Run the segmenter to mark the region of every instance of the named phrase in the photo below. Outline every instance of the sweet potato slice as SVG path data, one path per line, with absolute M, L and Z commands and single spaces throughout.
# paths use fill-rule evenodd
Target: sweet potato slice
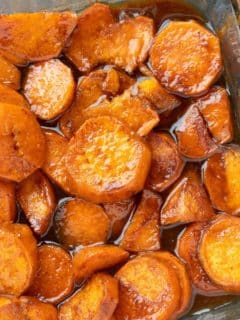
M 101 270 L 110 268 L 118 264 L 125 262 L 129 257 L 128 252 L 116 246 L 110 245 L 101 245 L 103 246 L 87 247 L 82 249 L 74 255 L 73 259 L 73 263 L 74 277 L 76 282 L 80 284 L 84 279 L 90 277 L 94 273 Z
M 53 59 L 51 60 L 34 64 L 29 67 L 24 80 L 23 92 L 29 103 L 32 112 L 41 119 L 45 120 L 49 120 L 53 119 L 65 111 L 70 105 L 74 97 L 75 83 L 71 69 L 59 60 L 57 59 Z
M 1 145 L 0 156 L 0 177 L 3 178 L 19 182 L 31 174 L 37 169 L 42 166 L 45 155 L 45 138 L 38 123 L 32 113 L 26 108 L 19 106 L 4 103 L 0 103 L 0 141 Z
M 19 298 L 19 299 L 21 311 L 20 311 L 24 318 L 24 319 L 33 320 L 57 320 L 57 309 L 52 305 L 48 303 L 44 303 L 33 297 L 23 296 Z
M 138 64 L 145 60 L 153 38 L 154 28 L 154 24 L 152 19 L 146 17 L 140 16 L 120 22 L 116 22 L 114 17 L 111 12 L 109 6 L 99 3 L 93 5 L 85 10 L 79 15 L 77 27 L 74 32 L 69 46 L 66 50 L 66 55 L 78 68 L 81 72 L 88 72 L 96 66 L 100 64 L 112 64 L 124 69 L 128 72 L 134 71 Z
M 207 160 L 204 165 L 204 169 L 203 173 L 204 183 L 207 189 L 214 207 L 221 211 L 226 212 L 230 214 L 236 215 L 240 213 L 240 186 L 239 182 L 240 176 L 240 150 L 239 146 L 235 145 L 230 145 L 222 148 L 221 152 L 215 154 Z
M 17 298 L 4 296 L 0 296 L 0 319 L 3 320 L 25 320 L 25 319 L 20 311 L 20 304 Z
M 150 53 L 150 61 L 155 75 L 164 87 L 177 94 L 184 96 L 190 96 L 199 95 L 207 91 L 208 89 L 218 76 L 222 68 L 221 53 L 219 39 L 212 33 L 193 19 L 188 21 L 171 21 L 158 33 L 154 40 Z
M 128 319 L 136 319 L 140 320 L 153 319 L 160 320 L 171 319 L 173 315 L 179 307 L 181 289 L 177 275 L 173 268 L 169 268 L 165 263 L 156 258 L 148 256 L 140 256 L 131 260 L 127 263 L 116 273 L 116 277 L 119 281 L 119 303 L 114 314 L 117 320 Z
M 103 204 L 104 209 L 111 222 L 111 239 L 117 239 L 120 235 L 128 219 L 135 208 L 136 204 L 135 198 L 133 197 L 128 199 L 113 203 L 107 203 Z
M 12 64 L 7 60 L 4 57 L 0 56 L 0 71 L 1 69 L 0 78 L 0 82 L 5 85 L 9 86 L 11 88 L 16 90 L 20 89 L 20 79 L 21 75 L 19 70 Z
M 70 199 L 60 205 L 55 216 L 55 229 L 56 235 L 59 240 L 64 246 L 68 247 L 73 247 L 81 245 L 88 245 L 100 242 L 106 242 L 110 229 L 110 221 L 106 214 L 101 206 L 79 199 Z
M 166 199 L 161 211 L 161 225 L 167 225 L 179 223 L 187 223 L 194 222 L 207 221 L 214 218 L 214 211 L 211 205 L 211 203 L 202 184 L 201 179 L 200 171 L 198 166 L 191 164 L 186 167 L 182 175 L 175 185 L 173 189 L 169 194 Z
M 152 162 L 151 167 L 146 183 L 146 187 L 156 191 L 161 192 L 170 186 L 174 182 L 175 182 L 180 175 L 184 167 L 184 163 L 178 151 L 177 145 L 173 139 L 169 134 L 162 132 L 151 132 L 147 138 L 147 142 L 152 152 Z
M 197 293 L 204 295 L 219 294 L 222 290 L 216 285 L 212 282 L 202 267 L 199 259 L 198 252 L 199 254 L 198 247 L 204 228 L 207 226 L 207 222 L 196 222 L 187 227 L 184 231 L 178 238 L 177 247 L 177 252 L 180 258 L 186 262 L 189 274 L 192 282 Z
M 240 246 L 240 219 L 237 217 L 229 216 L 225 214 L 220 214 L 217 218 L 210 223 L 208 227 L 204 230 L 199 247 L 199 255 L 200 261 L 204 269 L 211 280 L 222 288 L 227 292 L 240 293 L 240 258 L 239 254 Z
M 15 218 L 16 214 L 15 192 L 15 184 L 11 182 L 1 181 L 0 182 L 0 222 L 13 222 Z
M 132 219 L 125 232 L 121 241 L 120 246 L 126 250 L 133 252 L 145 251 L 158 250 L 160 249 L 160 209 L 162 202 L 162 198 L 157 194 L 147 190 L 144 190 L 142 194 L 141 200 L 139 205 Z
M 47 60 L 54 57 L 57 57 L 60 53 L 66 41 L 76 25 L 77 21 L 77 17 L 76 14 L 69 12 L 39 12 L 35 13 L 19 13 L 8 15 L 0 15 L 0 54 L 2 55 L 14 64 L 24 65 L 30 62 Z
M 18 201 L 26 216 L 33 230 L 36 234 L 41 235 L 45 234 L 48 229 L 51 222 L 54 209 L 56 205 L 56 201 L 53 189 L 50 183 L 46 177 L 40 171 L 36 171 L 30 176 L 21 182 L 18 187 L 17 196 Z
M 186 157 L 193 159 L 200 160 L 205 158 L 209 156 L 216 151 L 217 147 L 216 143 L 215 143 L 210 134 L 203 118 L 198 109 L 196 105 L 191 105 L 181 119 L 177 123 L 175 130 L 177 136 L 179 149 L 180 153 Z
M 37 262 L 37 252 L 36 241 L 29 227 L 23 224 L 6 224 L 1 225 L 0 230 L 0 267 L 2 271 L 0 275 L 0 294 L 10 294 L 18 296 L 25 292 L 31 284 L 36 270 Z
M 14 104 L 15 105 L 25 107 L 29 107 L 27 102 L 25 98 L 19 93 L 11 88 L 1 83 L 0 84 L 0 103 Z
M 107 116 L 88 119 L 80 128 L 75 135 L 70 141 L 65 160 L 66 166 L 68 171 L 76 183 L 78 188 L 78 194 L 85 199 L 98 203 L 110 202 L 114 202 L 126 199 L 143 189 L 144 184 L 147 176 L 151 160 L 151 155 L 149 150 L 142 140 L 138 137 L 132 134 L 126 126 L 116 118 Z
M 34 278 L 33 282 L 28 291 L 28 294 L 39 298 L 47 302 L 54 303 L 58 303 L 62 301 L 66 297 L 72 293 L 73 289 L 73 277 L 72 260 L 70 255 L 63 249 L 55 245 L 43 245 L 38 248 L 38 268 Z
M 60 306 L 58 318 L 60 320 L 67 320 L 71 319 L 78 320 L 82 319 L 86 320 L 90 320 L 94 319 L 99 320 L 110 320 L 117 305 L 118 301 L 118 285 L 117 280 L 109 275 L 102 273 L 96 273 L 89 281 L 89 282 L 72 297 L 67 301 Z

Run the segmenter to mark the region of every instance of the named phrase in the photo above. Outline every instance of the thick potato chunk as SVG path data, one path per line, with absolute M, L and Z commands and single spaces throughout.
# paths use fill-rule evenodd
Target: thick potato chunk
M 0 274 L 0 294 L 10 294 L 18 296 L 25 292 L 31 284 L 37 267 L 37 244 L 35 238 L 34 238 L 30 229 L 27 225 L 21 224 L 3 224 L 0 228 L 0 268 L 2 271 Z
M 152 152 L 152 162 L 151 167 L 146 183 L 146 187 L 156 191 L 161 192 L 167 188 L 173 183 L 175 182 L 180 175 L 184 167 L 184 163 L 180 155 L 178 150 L 177 145 L 173 139 L 169 134 L 162 132 L 151 132 L 147 138 L 147 142 Z
M 4 58 L 5 57 L 0 56 L 0 71 L 1 69 L 0 76 L 0 82 L 3 84 L 8 86 L 13 89 L 18 90 L 20 87 L 20 79 L 21 75 L 19 70 L 14 65 Z
M 3 181 L 0 180 L 0 222 L 13 222 L 15 218 L 16 214 L 15 191 L 15 185 L 13 182 L 9 182 Z
M 81 72 L 88 72 L 96 66 L 100 64 L 112 64 L 124 69 L 128 72 L 134 71 L 138 64 L 145 60 L 153 38 L 154 30 L 154 24 L 152 19 L 146 17 L 140 16 L 134 18 L 130 18 L 124 21 L 116 22 L 108 5 L 98 3 L 93 5 L 85 10 L 79 15 L 77 27 L 72 36 L 70 44 L 65 50 L 67 56 L 77 67 Z
M 150 61 L 155 75 L 164 87 L 177 94 L 184 96 L 192 96 L 201 94 L 207 91 L 210 86 L 216 79 L 222 68 L 221 53 L 219 39 L 212 33 L 194 20 L 187 21 L 171 21 L 158 33 L 154 40 L 150 53 Z
M 71 199 L 60 205 L 57 212 L 55 216 L 55 232 L 58 239 L 64 246 L 69 248 L 81 245 L 88 245 L 100 242 L 106 242 L 110 231 L 110 221 L 106 214 L 101 206 L 79 199 Z
M 57 310 L 53 305 L 46 303 L 44 303 L 33 297 L 23 296 L 19 298 L 20 306 L 20 313 L 23 315 L 24 319 L 33 320 L 57 320 Z
M 77 17 L 76 14 L 69 12 L 38 12 L 36 13 L 19 13 L 8 15 L 0 15 L 0 54 L 7 58 L 10 61 L 15 64 L 24 65 L 30 62 L 46 60 L 55 57 L 59 55 L 66 41 L 76 25 L 77 21 Z
M 180 258 L 186 262 L 189 274 L 192 282 L 197 293 L 204 295 L 218 294 L 222 292 L 220 288 L 212 282 L 202 267 L 198 257 L 199 252 L 198 248 L 201 237 L 204 229 L 208 224 L 205 222 L 198 222 L 192 224 L 185 229 L 183 233 L 178 237 L 177 248 L 177 252 Z
M 66 297 L 72 293 L 73 289 L 73 276 L 72 261 L 71 257 L 65 250 L 60 247 L 53 245 L 43 245 L 38 248 L 38 268 L 33 282 L 28 291 L 28 294 L 42 299 L 47 302 L 55 303 L 59 303 Z
M 103 116 L 89 119 L 85 122 L 70 141 L 65 160 L 66 166 L 68 171 L 77 185 L 78 194 L 84 198 L 97 203 L 114 202 L 126 199 L 143 189 L 144 184 L 149 170 L 151 159 L 151 154 L 148 148 L 140 138 L 132 134 L 126 126 L 116 118 L 107 116 Z
M 140 203 L 132 219 L 125 232 L 121 241 L 120 246 L 129 251 L 136 252 L 156 250 L 160 250 L 160 209 L 162 202 L 162 198 L 157 194 L 147 190 L 144 190 L 141 198 Z
M 240 218 L 226 215 L 227 214 L 219 214 L 217 218 L 209 224 L 209 226 L 204 230 L 199 247 L 199 255 L 201 264 L 211 280 L 226 291 L 240 294 L 240 258 L 239 254 L 240 250 Z
M 1 145 L 0 154 L 0 177 L 3 178 L 19 182 L 31 174 L 43 164 L 45 156 L 45 138 L 38 123 L 32 113 L 27 108 L 4 103 L 0 103 L 0 141 Z
M 211 203 L 202 184 L 201 179 L 200 171 L 198 165 L 189 164 L 185 169 L 182 175 L 173 188 L 166 199 L 161 211 L 161 225 L 167 225 L 179 223 L 186 223 L 203 221 L 207 221 L 214 217 L 214 211 L 211 205 Z
M 48 61 L 34 64 L 29 67 L 24 80 L 23 91 L 30 105 L 31 110 L 38 118 L 45 120 L 49 120 L 53 119 L 65 111 L 70 105 L 74 97 L 75 83 L 71 69 L 57 59 L 53 59 Z
M 93 276 L 85 286 L 77 292 L 74 296 L 60 306 L 58 319 L 61 320 L 94 320 L 92 319 L 101 320 L 110 320 L 117 305 L 118 301 L 118 285 L 117 280 L 109 275 L 102 273 L 98 273 Z
M 119 303 L 114 314 L 117 320 L 127 319 L 136 320 L 148 320 L 152 319 L 161 320 L 170 319 L 179 307 L 181 290 L 177 275 L 173 268 L 171 268 L 163 262 L 156 258 L 146 255 L 148 256 L 140 256 L 131 260 L 127 263 L 117 272 L 116 277 L 119 281 Z
M 109 268 L 124 262 L 129 258 L 129 254 L 124 250 L 116 246 L 110 245 L 101 245 L 103 246 L 87 247 L 82 249 L 74 255 L 73 259 L 73 263 L 74 277 L 76 282 L 80 284 L 85 278 L 87 278 L 97 271 Z
M 29 107 L 27 102 L 25 98 L 19 93 L 11 88 L 1 83 L 0 84 L 0 103 L 13 104 L 19 106 L 25 107 Z
M 17 196 L 18 201 L 26 216 L 33 230 L 36 234 L 41 235 L 45 234 L 48 229 L 51 222 L 56 203 L 56 201 L 53 189 L 47 178 L 40 171 L 36 171 L 30 176 L 21 182 L 18 187 Z
M 221 211 L 226 212 L 230 214 L 236 215 L 240 213 L 240 196 L 239 198 L 240 190 L 240 147 L 236 145 L 226 146 L 227 147 L 222 148 L 221 152 L 217 153 L 208 159 L 204 165 L 204 169 L 203 174 L 204 183 L 207 189 L 214 207 Z

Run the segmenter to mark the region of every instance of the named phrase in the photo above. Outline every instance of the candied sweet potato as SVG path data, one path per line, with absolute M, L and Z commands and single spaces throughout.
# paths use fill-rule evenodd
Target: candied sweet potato
M 77 185 L 78 194 L 83 198 L 97 203 L 114 202 L 126 199 L 143 189 L 144 184 L 149 170 L 151 159 L 151 155 L 150 151 L 143 141 L 138 137 L 130 132 L 130 130 L 124 124 L 114 117 L 102 116 L 88 119 L 80 128 L 75 135 L 70 141 L 65 159 L 65 163 L 68 171 Z
M 237 215 L 240 213 L 240 196 L 239 198 L 240 190 L 240 150 L 239 146 L 235 145 L 230 145 L 222 148 L 221 152 L 217 153 L 212 156 L 205 162 L 204 166 L 203 175 L 204 183 L 208 191 L 211 200 L 214 207 L 219 210 L 226 212 L 230 214 Z
M 109 234 L 110 228 L 110 221 L 106 214 L 101 206 L 95 204 L 81 199 L 70 199 L 60 205 L 57 212 L 55 216 L 55 232 L 58 239 L 65 247 L 73 247 L 81 245 L 88 245 L 100 242 L 106 242 Z
M 4 103 L 18 105 L 16 106 L 28 107 L 28 104 L 25 98 L 20 93 L 5 85 L 1 83 L 0 84 L 0 103 Z
M 176 183 L 166 199 L 161 211 L 161 225 L 167 225 L 179 223 L 187 223 L 194 222 L 207 221 L 214 218 L 214 211 L 211 205 L 211 203 L 202 184 L 201 179 L 200 171 L 198 165 L 189 164 L 185 169 L 182 175 Z
M 15 185 L 13 182 L 9 182 L 3 181 L 0 180 L 0 221 L 1 223 L 6 222 L 13 222 L 15 218 L 16 214 L 15 192 Z
M 57 57 L 60 53 L 66 41 L 76 25 L 77 21 L 77 15 L 71 12 L 38 12 L 34 13 L 19 13 L 7 15 L 0 15 L 0 54 L 2 55 L 14 64 L 24 65 L 30 62 L 47 60 L 54 57 Z
M 116 279 L 107 274 L 101 273 L 97 273 L 88 281 L 86 285 L 82 288 L 72 297 L 61 305 L 59 311 L 58 320 L 69 320 L 71 319 L 78 320 L 84 319 L 85 320 L 110 320 L 117 305 L 118 301 L 118 284 Z
M 18 90 L 20 87 L 20 81 L 21 75 L 19 70 L 11 63 L 6 59 L 4 57 L 0 56 L 0 71 L 1 69 L 0 78 L 0 83 L 1 83 L 8 86 L 13 89 Z
M 138 64 L 142 62 L 146 59 L 153 38 L 154 30 L 154 24 L 152 19 L 146 17 L 140 16 L 128 19 L 117 23 L 108 5 L 98 3 L 93 5 L 85 10 L 79 15 L 77 27 L 73 33 L 70 44 L 65 51 L 67 56 L 77 67 L 82 72 L 88 72 L 96 66 L 100 64 L 114 64 L 119 67 L 124 69 L 128 72 L 134 71 Z
M 33 320 L 57 320 L 57 309 L 52 305 L 51 304 L 42 302 L 37 299 L 33 297 L 25 296 L 23 296 L 19 298 L 20 306 L 20 313 L 23 315 L 24 319 Z
M 51 222 L 56 203 L 56 201 L 53 189 L 50 183 L 40 170 L 35 172 L 20 183 L 18 187 L 17 196 L 18 201 L 26 216 L 33 230 L 36 234 L 41 235 L 45 234 L 48 229 Z
M 173 315 L 179 307 L 181 291 L 179 280 L 176 273 L 173 268 L 169 268 L 165 263 L 156 258 L 146 255 L 148 256 L 139 256 L 129 261 L 116 273 L 116 277 L 119 281 L 119 303 L 114 314 L 117 320 L 128 319 L 136 319 L 140 320 L 153 319 L 160 320 L 171 319 Z
M 83 248 L 74 255 L 73 260 L 73 267 L 75 282 L 80 283 L 86 278 L 90 277 L 94 273 L 101 270 L 110 268 L 118 264 L 125 262 L 129 257 L 129 253 L 126 251 L 116 246 L 110 245 L 100 245 L 102 246 L 87 247 Z
M 199 95 L 207 91 L 208 89 L 218 76 L 222 68 L 221 52 L 219 40 L 214 34 L 194 20 L 187 21 L 170 21 L 156 36 L 150 51 L 150 61 L 155 75 L 164 87 L 173 92 L 183 96 L 190 96 Z
M 14 297 L 0 296 L 0 319 L 3 320 L 25 320 L 25 319 L 21 313 L 20 310 L 20 305 L 18 299 Z
M 177 247 L 177 252 L 180 258 L 186 262 L 189 274 L 192 282 L 197 293 L 204 295 L 218 294 L 223 291 L 216 285 L 212 282 L 202 267 L 199 258 L 198 254 L 199 254 L 198 248 L 202 233 L 207 224 L 206 222 L 197 222 L 188 226 L 184 231 L 178 238 Z
M 140 203 L 135 213 L 122 238 L 120 245 L 124 249 L 132 252 L 136 252 L 156 250 L 160 250 L 160 209 L 162 202 L 162 198 L 157 194 L 151 191 L 144 190 L 141 198 Z
M 227 214 L 219 214 L 217 218 L 211 222 L 203 232 L 199 247 L 199 255 L 200 261 L 204 269 L 211 280 L 222 288 L 227 292 L 240 293 L 240 258 L 239 254 L 240 246 L 240 218 L 226 215 Z
M 29 103 L 32 112 L 41 119 L 45 120 L 49 120 L 53 119 L 65 111 L 70 105 L 74 97 L 75 83 L 71 69 L 59 60 L 57 59 L 51 59 L 51 60 L 34 64 L 29 67 L 25 76 L 23 88 L 23 92 Z
M 147 138 L 147 142 L 152 152 L 152 162 L 151 167 L 146 183 L 146 187 L 156 191 L 161 192 L 170 186 L 174 182 L 175 182 L 180 175 L 184 167 L 184 163 L 178 151 L 177 145 L 173 139 L 168 133 L 162 132 L 151 132 Z
M 41 129 L 37 121 L 32 113 L 24 107 L 4 103 L 0 103 L 0 141 L 1 145 L 0 156 L 0 177 L 3 178 L 19 182 L 31 174 L 43 164 L 45 156 L 45 139 Z
M 37 297 L 47 302 L 54 303 L 59 303 L 70 294 L 72 293 L 73 289 L 73 277 L 72 260 L 70 255 L 63 249 L 55 245 L 46 245 L 39 246 L 38 251 L 38 268 L 34 278 L 33 282 L 28 291 L 29 295 Z
M 37 267 L 37 250 L 36 241 L 29 227 L 23 224 L 10 224 L 6 223 L 1 225 L 0 230 L 0 268 L 2 271 L 0 275 L 0 294 L 10 294 L 18 296 L 25 292 L 31 284 Z

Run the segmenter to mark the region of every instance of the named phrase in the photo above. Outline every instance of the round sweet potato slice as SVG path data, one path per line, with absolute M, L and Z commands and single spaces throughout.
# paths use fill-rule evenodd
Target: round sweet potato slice
M 181 290 L 178 278 L 176 272 L 159 259 L 147 255 L 145 256 L 140 256 L 131 260 L 127 263 L 116 273 L 116 277 L 119 281 L 119 303 L 114 314 L 117 320 L 128 319 L 136 319 L 141 320 L 152 319 L 161 320 L 170 319 L 179 307 Z
M 227 292 L 240 293 L 240 258 L 239 254 L 240 246 L 240 218 L 231 216 L 224 214 L 219 214 L 219 216 L 209 224 L 207 228 L 203 232 L 199 247 L 199 255 L 200 261 L 204 269 L 211 280 L 222 288 Z
M 45 155 L 45 138 L 37 121 L 32 113 L 27 108 L 19 106 L 4 103 L 0 103 L 0 141 L 1 145 L 0 156 L 0 177 L 3 178 L 19 182 L 41 167 L 44 161 Z
M 221 151 L 215 154 L 207 160 L 203 167 L 203 175 L 204 183 L 207 189 L 214 207 L 221 211 L 226 212 L 230 214 L 236 215 L 240 213 L 240 186 L 239 182 L 240 176 L 240 150 L 239 146 L 235 145 L 229 145 L 231 146 L 222 147 Z
M 86 285 L 82 288 L 72 297 L 61 305 L 59 311 L 58 320 L 69 320 L 71 319 L 78 320 L 84 319 L 85 320 L 90 320 L 94 319 L 99 320 L 110 320 L 113 314 L 118 302 L 118 284 L 116 279 L 107 274 L 101 273 L 97 273 L 92 277 Z
M 14 104 L 15 105 L 25 107 L 29 107 L 27 100 L 18 92 L 7 86 L 1 83 L 0 84 L 0 103 Z
M 70 141 L 65 159 L 65 163 L 68 171 L 77 185 L 78 194 L 86 199 L 97 203 L 114 202 L 125 199 L 142 190 L 149 170 L 151 159 L 151 154 L 149 149 L 140 138 L 132 134 L 126 126 L 116 118 L 107 116 L 103 116 L 89 119 L 83 124 Z
M 25 292 L 28 289 L 32 282 L 34 277 L 37 265 L 37 250 L 36 241 L 29 227 L 23 224 L 11 224 L 5 223 L 0 228 L 0 268 L 5 271 L 0 273 L 0 294 L 10 294 L 18 296 Z
M 106 214 L 101 206 L 79 199 L 70 199 L 65 202 L 59 206 L 58 210 L 55 216 L 55 232 L 58 239 L 65 247 L 69 248 L 81 245 L 88 245 L 100 242 L 106 242 L 108 235 L 110 231 L 110 221 Z
M 178 179 L 184 167 L 184 163 L 178 151 L 177 145 L 173 139 L 169 134 L 162 132 L 151 132 L 147 138 L 147 142 L 152 152 L 152 163 L 151 167 L 146 183 L 146 187 L 159 192 L 162 192 Z
M 49 120 L 53 119 L 65 111 L 70 105 L 74 97 L 75 83 L 71 69 L 59 60 L 57 59 L 53 59 L 48 61 L 34 64 L 29 67 L 24 80 L 23 88 L 23 92 L 29 103 L 32 112 L 41 119 L 45 120 Z
M 33 297 L 25 296 L 23 296 L 19 298 L 20 308 L 20 313 L 23 315 L 24 319 L 33 320 L 57 320 L 57 309 L 51 304 L 42 302 L 37 299 Z
M 204 222 L 196 222 L 187 227 L 181 234 L 178 238 L 177 245 L 177 250 L 178 256 L 186 262 L 189 274 L 194 287 L 197 293 L 204 295 L 209 295 L 218 294 L 222 292 L 220 288 L 212 282 L 202 267 L 199 258 L 198 253 L 199 255 L 198 246 L 204 229 L 208 223 Z
M 25 319 L 22 314 L 20 308 L 20 304 L 17 298 L 14 297 L 0 296 L 0 319 L 3 320 L 25 320 Z
M 21 75 L 19 70 L 12 64 L 7 60 L 4 57 L 0 56 L 0 71 L 1 69 L 0 78 L 0 82 L 9 87 L 16 90 L 20 89 L 20 81 Z
M 101 245 L 103 246 L 88 247 L 84 248 L 75 254 L 73 258 L 73 267 L 75 282 L 80 283 L 86 278 L 87 278 L 97 271 L 110 268 L 118 264 L 125 262 L 129 257 L 129 253 L 126 251 L 116 246 L 110 245 Z
M 199 95 L 207 91 L 208 89 L 218 76 L 222 68 L 221 53 L 219 39 L 212 33 L 193 19 L 188 21 L 171 21 L 158 33 L 154 40 L 150 53 L 150 61 L 155 75 L 164 87 L 173 92 L 182 96 L 190 96 Z
M 55 303 L 59 303 L 65 298 L 72 293 L 73 289 L 73 277 L 72 260 L 70 255 L 63 249 L 55 245 L 43 245 L 38 248 L 38 268 L 33 282 L 28 291 L 28 295 L 34 296 L 41 299 L 46 302 Z
M 0 222 L 13 222 L 15 218 L 16 214 L 16 210 L 15 193 L 15 185 L 13 182 L 9 182 L 3 181 L 0 180 Z

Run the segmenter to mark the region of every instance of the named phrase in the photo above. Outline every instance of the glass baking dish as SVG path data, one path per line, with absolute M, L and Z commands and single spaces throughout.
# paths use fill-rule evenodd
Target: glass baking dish
M 201 12 L 211 24 L 220 38 L 224 62 L 224 69 L 225 77 L 231 98 L 234 111 L 234 116 L 236 131 L 236 140 L 240 142 L 240 34 L 237 19 L 232 5 L 231 0 L 177 0 L 180 2 L 191 5 Z M 73 10 L 78 12 L 95 2 L 90 0 L 0 0 L 0 13 L 26 12 L 30 12 L 46 10 L 52 11 Z M 236 297 L 233 300 L 215 308 L 206 308 L 198 312 L 183 317 L 182 319 L 189 320 L 240 320 L 240 298 Z M 105 2 L 112 4 L 120 3 L 120 0 L 106 0 Z M 140 0 L 139 2 L 154 3 L 154 0 Z M 240 4 L 240 0 L 235 0 L 236 5 Z M 130 3 L 136 4 L 136 2 L 130 0 Z

